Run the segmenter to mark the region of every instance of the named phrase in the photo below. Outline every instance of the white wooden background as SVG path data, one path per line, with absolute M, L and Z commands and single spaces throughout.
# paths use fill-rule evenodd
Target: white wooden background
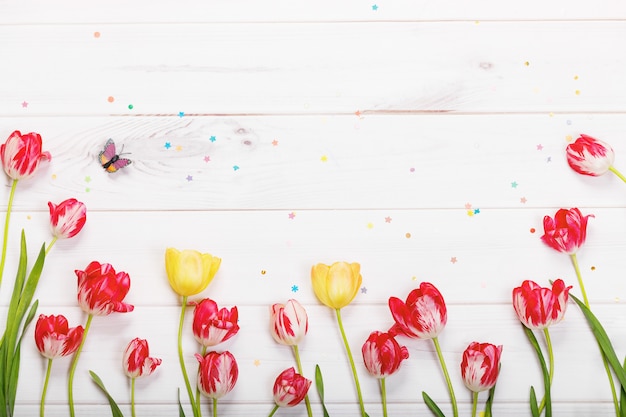
M 570 260 L 540 243 L 543 216 L 571 206 L 593 215 L 579 259 L 592 307 L 607 328 L 619 356 L 626 354 L 626 280 L 626 186 L 616 177 L 587 178 L 570 171 L 564 156 L 564 146 L 582 132 L 610 142 L 617 153 L 616 166 L 626 171 L 626 4 L 618 0 L 440 1 L 409 0 L 157 1 L 0 0 L 0 140 L 15 130 L 40 132 L 53 160 L 33 179 L 19 183 L 11 225 L 8 261 L 0 294 L 0 318 L 3 323 L 16 264 L 20 228 L 25 228 L 31 253 L 49 238 L 47 202 L 76 197 L 88 206 L 88 222 L 79 237 L 58 243 L 48 257 L 38 295 L 41 314 L 65 314 L 73 327 L 86 319 L 76 304 L 76 270 L 97 259 L 129 273 L 133 282 L 127 300 L 136 306 L 133 313 L 95 318 L 75 378 L 78 416 L 107 416 L 109 406 L 86 372 L 96 371 L 129 416 L 129 383 L 121 368 L 122 350 L 133 337 L 147 338 L 153 355 L 164 359 L 154 376 L 137 381 L 138 416 L 177 416 L 176 389 L 184 387 L 175 350 L 179 302 L 165 279 L 164 252 L 168 246 L 206 251 L 224 259 L 215 280 L 204 293 L 223 306 L 239 306 L 241 332 L 225 345 L 237 358 L 241 374 L 235 390 L 218 402 L 221 416 L 265 416 L 272 408 L 271 386 L 277 374 L 294 363 L 291 350 L 275 343 L 268 330 L 269 304 L 295 298 L 307 306 L 311 330 L 300 347 L 306 376 L 313 379 L 315 363 L 323 370 L 331 416 L 358 415 L 354 385 L 332 311 L 318 302 L 310 285 L 310 266 L 342 260 L 361 263 L 364 289 L 343 313 L 370 417 L 382 415 L 378 386 L 361 365 L 360 347 L 372 330 L 385 330 L 393 323 L 386 304 L 391 295 L 403 298 L 422 281 L 434 282 L 446 298 L 450 320 L 440 339 L 463 415 L 469 415 L 471 397 L 460 380 L 461 353 L 472 340 L 503 345 L 502 366 L 494 407 L 494 415 L 528 416 L 528 388 L 542 386 L 538 363 L 511 307 L 511 290 L 527 278 L 543 284 L 560 276 L 580 295 Z M 607 379 L 595 343 L 579 310 L 571 305 L 564 321 L 551 329 L 556 359 L 553 398 L 555 416 L 614 416 Z M 429 415 L 420 395 L 425 390 L 451 415 L 447 392 L 431 342 L 403 339 L 411 354 L 398 373 L 387 380 L 390 415 Z M 22 417 L 37 414 L 45 363 L 36 350 L 31 330 L 25 342 L 17 409 Z M 55 361 L 47 401 L 47 416 L 67 416 L 66 385 L 69 357 Z M 115 175 L 104 173 L 95 158 L 108 137 L 124 148 L 134 164 Z M 184 349 L 190 367 L 196 364 L 189 319 Z M 305 416 L 304 406 L 278 411 L 283 416 Z M 315 415 L 322 415 L 314 389 L 310 390 Z M 9 188 L 6 180 L 1 202 L 5 209 Z

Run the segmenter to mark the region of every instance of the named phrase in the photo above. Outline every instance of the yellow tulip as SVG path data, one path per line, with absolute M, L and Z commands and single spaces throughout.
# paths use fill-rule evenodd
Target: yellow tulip
M 362 277 L 360 273 L 360 263 L 336 262 L 329 266 L 321 263 L 312 267 L 311 273 L 313 290 L 320 301 L 324 304 L 334 309 L 340 309 L 346 306 L 355 298 L 362 283 Z
M 207 253 L 203 253 L 193 250 L 184 250 L 180 251 L 173 248 L 166 248 L 165 257 L 166 270 L 169 282 L 174 291 L 182 296 L 189 296 L 197 294 L 204 290 L 212 280 L 220 265 L 221 259 L 212 255 Z

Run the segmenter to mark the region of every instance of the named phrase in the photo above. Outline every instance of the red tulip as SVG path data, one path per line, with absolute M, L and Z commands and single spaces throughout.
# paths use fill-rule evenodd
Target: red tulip
M 496 346 L 489 343 L 484 343 L 472 342 L 463 353 L 461 368 L 461 372 L 464 383 L 468 389 L 474 392 L 479 392 L 491 389 L 496 383 L 499 371 L 499 366 L 502 349 L 502 345 Z
M 273 397 L 276 404 L 280 407 L 293 407 L 300 403 L 306 396 L 312 381 L 297 373 L 293 366 L 281 372 L 276 379 L 273 388 Z
M 588 218 L 595 216 L 591 215 L 583 216 L 578 208 L 573 208 L 569 210 L 565 209 L 559 209 L 555 214 L 554 219 L 549 216 L 544 216 L 544 234 L 541 238 L 544 243 L 556 250 L 570 255 L 575 254 L 585 241 L 586 237 L 586 230 Z
M 303 306 L 296 299 L 289 299 L 285 305 L 281 304 L 275 304 L 270 308 L 271 319 L 270 317 L 271 325 L 270 330 L 275 341 L 281 344 L 291 346 L 298 345 L 301 340 L 306 334 L 308 330 L 308 316 Z
M 149 357 L 149 348 L 147 340 L 136 338 L 130 342 L 125 350 L 123 360 L 123 367 L 125 372 L 128 377 L 135 378 L 152 374 L 162 361 L 161 359 Z
M 525 280 L 520 287 L 513 289 L 513 306 L 518 317 L 525 326 L 530 329 L 543 329 L 557 323 L 563 319 L 567 306 L 569 291 L 573 286 L 566 287 L 562 279 L 557 279 L 553 284 L 552 289 L 542 287 L 530 280 Z
M 85 271 L 76 270 L 75 272 L 78 278 L 78 302 L 83 311 L 89 314 L 99 316 L 111 314 L 113 312 L 132 312 L 135 307 L 122 301 L 130 289 L 130 278 L 128 274 L 124 272 L 116 273 L 112 265 L 106 263 L 102 264 L 96 261 L 92 261 L 87 267 Z
M 71 238 L 80 232 L 86 221 L 86 208 L 85 204 L 73 198 L 63 201 L 58 206 L 49 201 L 48 203 L 50 214 L 50 222 L 53 236 L 57 238 Z
M 196 305 L 194 311 L 193 325 L 192 326 L 195 339 L 202 345 L 206 347 L 214 346 L 223 342 L 229 339 L 239 331 L 238 320 L 238 311 L 236 306 L 229 311 L 227 308 L 218 309 L 217 303 L 210 299 L 206 298 Z
M 238 375 L 238 367 L 235 358 L 231 353 L 227 351 L 220 353 L 212 351 L 203 356 L 196 354 L 195 357 L 200 362 L 198 377 L 198 387 L 204 396 L 214 399 L 219 399 L 231 391 L 234 387 L 237 381 Z
M 22 135 L 20 131 L 16 130 L 8 138 L 5 143 L 0 146 L 0 157 L 4 169 L 6 173 L 11 179 L 16 180 L 25 179 L 31 177 L 35 172 L 41 161 L 51 159 L 50 153 L 46 151 L 42 153 L 42 140 L 40 134 L 32 132 Z
M 599 176 L 605 174 L 613 164 L 615 156 L 613 149 L 610 145 L 602 141 L 581 133 L 581 136 L 574 142 L 568 145 L 566 149 L 567 159 L 569 166 L 575 171 L 580 174 L 592 176 Z
M 73 354 L 78 348 L 82 339 L 84 330 L 82 326 L 78 326 L 73 328 L 69 328 L 67 319 L 62 315 L 55 316 L 53 315 L 47 316 L 42 314 L 39 317 L 35 327 L 34 337 L 37 348 L 42 355 L 48 359 L 52 359 Z
M 376 378 L 384 378 L 394 373 L 398 370 L 402 360 L 406 359 L 410 356 L 408 350 L 405 346 L 401 346 L 391 334 L 374 331 L 369 336 L 367 340 L 362 347 L 362 354 L 366 369 L 370 374 Z
M 389 331 L 392 335 L 401 334 L 422 339 L 431 339 L 437 337 L 444 328 L 447 321 L 447 310 L 443 297 L 436 287 L 432 284 L 427 282 L 423 282 L 418 289 L 411 291 L 407 298 L 406 303 L 395 297 L 390 297 L 388 303 L 395 323 Z

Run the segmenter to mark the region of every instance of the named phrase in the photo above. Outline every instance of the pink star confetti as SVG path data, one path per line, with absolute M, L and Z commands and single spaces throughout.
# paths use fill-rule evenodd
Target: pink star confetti
M 543 150 L 543 146 L 542 144 L 538 144 L 537 146 L 536 144 L 536 149 L 539 151 Z
M 385 221 L 386 223 L 390 223 L 392 222 L 392 218 L 388 216 L 386 218 L 385 216 Z
M 527 201 L 528 200 L 524 197 L 523 197 L 521 198 L 520 199 L 520 203 L 525 204 Z
M 464 207 L 465 207 L 466 210 L 470 210 L 472 208 L 472 204 L 470 203 L 466 203 Z
M 279 144 L 278 140 L 273 140 L 272 143 L 273 146 L 278 146 L 278 142 Z
M 207 155 L 202 159 L 206 162 L 209 162 L 210 161 L 210 157 L 211 156 Z
M 23 108 L 27 108 L 29 103 L 25 101 L 24 100 L 21 104 L 21 105 Z
M 450 261 L 453 265 L 454 264 L 457 262 L 457 258 L 455 257 L 451 257 Z
M 293 219 L 291 220 L 295 219 L 296 216 L 295 212 L 292 212 L 288 214 L 289 219 Z

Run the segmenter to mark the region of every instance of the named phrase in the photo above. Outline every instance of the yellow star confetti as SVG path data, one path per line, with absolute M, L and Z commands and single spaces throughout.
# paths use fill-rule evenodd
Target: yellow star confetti
M 374 226 L 375 225 L 371 222 L 370 221 L 367 225 L 367 226 L 368 229 L 372 229 Z
M 328 161 L 328 157 L 325 155 L 324 155 L 319 159 L 323 162 L 327 162 Z
M 260 366 L 261 363 L 259 359 L 255 359 L 253 363 L 255 364 L 253 365 L 257 367 Z

